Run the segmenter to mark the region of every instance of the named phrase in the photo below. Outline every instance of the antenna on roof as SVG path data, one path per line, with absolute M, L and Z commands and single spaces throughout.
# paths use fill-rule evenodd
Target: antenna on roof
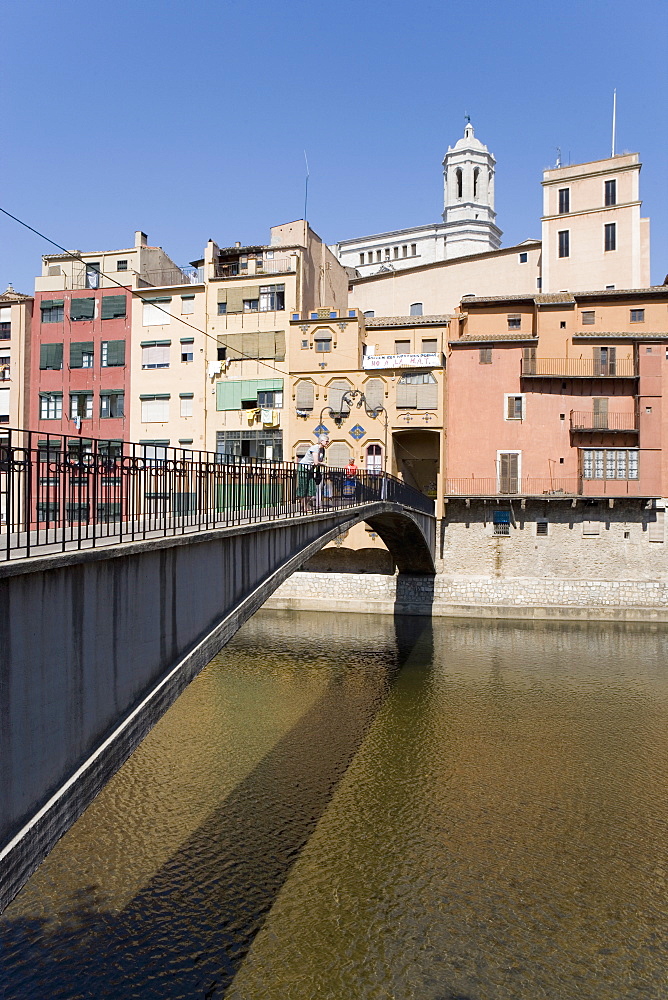
M 613 91 L 613 102 L 612 125 L 612 147 L 611 156 L 614 157 L 615 155 L 616 124 L 616 87 Z
M 306 152 L 304 149 L 304 154 L 306 170 L 305 185 L 304 217 L 304 220 L 307 220 L 307 208 L 308 190 L 309 170 Z
M 560 168 L 561 166 L 561 149 L 562 148 L 558 147 L 556 149 L 557 153 L 556 164 L 555 163 L 556 168 Z

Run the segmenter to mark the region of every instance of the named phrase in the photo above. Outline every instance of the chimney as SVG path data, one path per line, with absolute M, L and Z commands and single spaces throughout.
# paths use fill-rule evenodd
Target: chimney
M 240 249 L 241 247 L 241 242 L 235 242 L 235 248 Z
M 144 232 L 140 231 L 135 231 L 135 248 L 144 247 L 148 246 L 148 237 Z

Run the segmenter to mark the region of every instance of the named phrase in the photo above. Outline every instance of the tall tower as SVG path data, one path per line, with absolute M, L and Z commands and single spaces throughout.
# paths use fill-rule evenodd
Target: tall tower
M 453 147 L 449 147 L 443 161 L 444 189 L 445 258 L 449 259 L 499 249 L 502 233 L 495 223 L 496 214 L 494 210 L 494 176 L 495 158 L 474 135 L 474 130 L 469 120 L 463 136 Z

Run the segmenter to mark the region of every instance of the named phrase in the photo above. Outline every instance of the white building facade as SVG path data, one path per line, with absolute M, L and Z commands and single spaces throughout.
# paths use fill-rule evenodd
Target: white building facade
M 494 197 L 494 182 L 495 160 L 485 145 L 475 138 L 473 127 L 469 122 L 461 139 L 447 151 L 443 160 L 444 205 L 441 222 L 365 236 L 340 242 L 331 248 L 343 265 L 355 269 L 363 276 L 427 264 L 499 249 L 502 233 L 495 224 Z

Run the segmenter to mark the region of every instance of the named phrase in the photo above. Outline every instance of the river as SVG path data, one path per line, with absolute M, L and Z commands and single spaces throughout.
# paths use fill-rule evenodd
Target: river
M 215 1000 L 605 1000 L 668 998 L 668 800 L 668 631 L 662 626 L 530 623 L 260 611 L 192 683 L 40 867 L 0 919 L 2 981 L 5 999 L 176 998 Z

